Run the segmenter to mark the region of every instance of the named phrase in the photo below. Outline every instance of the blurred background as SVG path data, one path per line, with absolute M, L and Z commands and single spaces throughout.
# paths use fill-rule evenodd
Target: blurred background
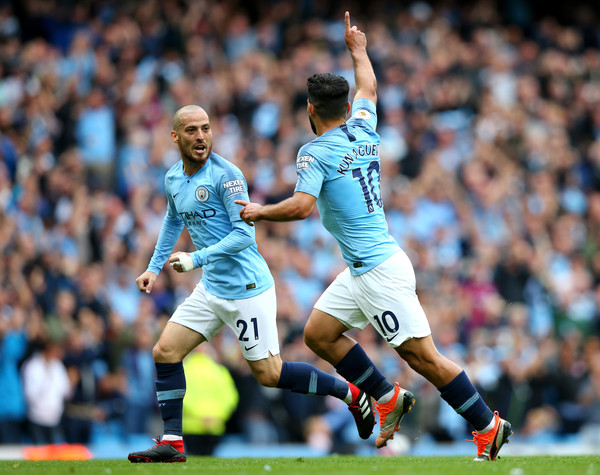
M 62 442 L 144 448 L 163 429 L 156 406 L 151 348 L 170 315 L 201 277 L 200 271 L 180 275 L 165 267 L 150 295 L 140 295 L 134 280 L 149 262 L 165 211 L 164 174 L 180 157 L 169 136 L 173 112 L 184 104 L 199 104 L 210 113 L 215 151 L 243 169 L 253 201 L 276 202 L 294 192 L 296 150 L 313 138 L 306 114 L 306 79 L 315 72 L 336 72 L 353 83 L 352 63 L 343 41 L 343 11 L 367 34 L 369 54 L 378 78 L 378 131 L 381 136 L 382 188 L 390 232 L 411 258 L 416 271 L 418 292 L 441 352 L 462 364 L 491 407 L 513 423 L 516 445 L 558 443 L 600 448 L 600 7 L 576 1 L 555 8 L 542 1 L 415 2 L 300 0 L 212 1 L 206 0 L 0 1 L 0 444 L 44 444 Z M 184 411 L 185 442 L 192 453 L 240 454 L 266 446 L 269 455 L 289 453 L 374 453 L 374 443 L 358 440 L 349 411 L 339 401 L 262 388 L 253 380 L 232 333 L 226 328 L 209 344 L 204 344 L 186 360 L 188 388 Z M 258 245 L 276 280 L 280 347 L 284 360 L 309 362 L 332 372 L 304 346 L 301 332 L 315 300 L 345 265 L 334 242 L 321 225 L 316 215 L 296 223 L 260 223 L 256 229 Z M 416 453 L 428 443 L 434 453 L 470 437 L 471 429 L 439 397 L 434 387 L 410 370 L 371 328 L 354 335 L 387 377 L 416 393 L 418 402 L 387 454 Z M 175 250 L 194 250 L 185 230 Z

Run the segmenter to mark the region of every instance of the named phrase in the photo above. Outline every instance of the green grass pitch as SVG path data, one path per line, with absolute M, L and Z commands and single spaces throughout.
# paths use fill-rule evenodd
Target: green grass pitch
M 588 456 L 556 457 L 547 456 L 531 457 L 507 457 L 495 462 L 479 463 L 472 462 L 472 457 L 373 457 L 332 456 L 320 458 L 264 458 L 226 459 L 210 457 L 190 457 L 187 463 L 173 464 L 132 464 L 125 460 L 53 461 L 0 461 L 0 474 L 30 475 L 37 474 L 63 474 L 136 475 L 205 473 L 234 475 L 307 474 L 315 475 L 324 474 L 330 475 L 371 474 L 417 474 L 421 475 L 432 474 L 452 475 L 457 474 L 556 475 L 564 474 L 575 475 L 589 475 L 600 474 L 600 456 Z

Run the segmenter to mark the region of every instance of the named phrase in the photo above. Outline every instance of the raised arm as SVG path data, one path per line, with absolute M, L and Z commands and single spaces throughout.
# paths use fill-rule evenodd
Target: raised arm
M 367 54 L 366 47 L 367 44 L 366 35 L 355 26 L 351 27 L 350 20 L 350 15 L 348 11 L 345 14 L 345 42 L 353 60 L 356 88 L 356 93 L 354 100 L 362 98 L 368 99 L 375 103 L 377 102 L 377 93 L 376 95 L 377 83 L 373 68 Z

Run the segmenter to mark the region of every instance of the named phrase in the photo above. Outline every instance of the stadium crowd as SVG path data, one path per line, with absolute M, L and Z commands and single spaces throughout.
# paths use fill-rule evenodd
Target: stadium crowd
M 186 104 L 202 104 L 212 119 L 215 151 L 238 165 L 245 173 L 253 201 L 274 202 L 294 192 L 296 150 L 313 137 L 306 114 L 306 78 L 318 71 L 342 74 L 353 84 L 352 65 L 343 43 L 343 11 L 348 8 L 368 39 L 368 50 L 378 78 L 378 109 L 384 200 L 390 231 L 411 257 L 417 276 L 417 289 L 440 350 L 462 365 L 492 407 L 512 423 L 518 437 L 539 440 L 598 436 L 600 425 L 600 34 L 593 7 L 576 5 L 568 22 L 541 15 L 525 1 L 495 2 L 483 0 L 461 8 L 453 2 L 403 4 L 374 0 L 367 6 L 355 2 L 272 0 L 249 2 L 229 0 L 72 1 L 28 0 L 0 5 L 0 443 L 67 441 L 88 443 L 102 436 L 149 433 L 158 420 L 151 348 L 174 307 L 192 290 L 201 273 L 178 274 L 166 267 L 149 296 L 139 293 L 134 279 L 146 268 L 165 212 L 164 175 L 179 155 L 169 136 L 173 111 Z M 230 371 L 240 398 L 236 414 L 225 427 L 252 442 L 305 441 L 337 452 L 356 448 L 349 411 L 337 401 L 263 389 L 251 378 L 233 335 L 225 331 L 201 350 Z M 315 216 L 297 223 L 258 223 L 257 242 L 276 280 L 281 351 L 286 360 L 308 361 L 327 371 L 333 370 L 304 347 L 302 329 L 314 301 L 344 265 L 335 243 Z M 403 431 L 413 439 L 427 434 L 439 441 L 462 440 L 470 429 L 436 395 L 433 387 L 406 367 L 371 329 L 354 335 L 387 377 L 414 392 L 418 402 Z M 224 423 L 199 427 L 197 432 L 220 436 Z M 175 250 L 191 250 L 191 240 L 183 234 Z

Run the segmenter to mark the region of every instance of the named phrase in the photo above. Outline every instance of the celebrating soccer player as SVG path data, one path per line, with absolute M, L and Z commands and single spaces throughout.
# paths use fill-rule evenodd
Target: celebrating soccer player
M 178 109 L 173 119 L 172 141 L 179 147 L 181 160 L 167 172 L 165 180 L 168 207 L 153 255 L 147 270 L 136 279 L 140 291 L 150 293 L 160 271 L 167 260 L 176 272 L 187 272 L 202 266 L 202 278 L 191 294 L 174 312 L 153 350 L 157 376 L 156 387 L 159 407 L 164 424 L 164 434 L 151 449 L 128 454 L 130 462 L 185 462 L 186 458 L 182 436 L 182 408 L 186 385 L 182 360 L 196 346 L 211 339 L 225 324 L 231 328 L 238 338 L 242 353 L 256 379 L 264 386 L 284 388 L 303 394 L 332 395 L 348 403 L 361 437 L 368 438 L 375 424 L 370 399 L 355 386 L 321 371 L 308 364 L 284 362 L 280 359 L 276 320 L 276 298 L 273 278 L 266 263 L 257 250 L 254 228 L 246 224 L 239 216 L 240 207 L 234 202 L 236 198 L 248 199 L 246 179 L 238 168 L 212 151 L 212 133 L 208 115 L 200 106 L 191 105 Z M 185 225 L 198 251 L 171 253 Z
M 351 105 L 348 101 L 349 86 L 345 78 L 332 74 L 317 74 L 308 79 L 308 117 L 317 138 L 300 149 L 297 159 L 297 184 L 293 196 L 276 204 L 263 206 L 242 200 L 235 201 L 244 206 L 239 215 L 248 223 L 264 220 L 285 221 L 308 218 L 317 204 L 324 227 L 336 238 L 348 268 L 341 272 L 316 303 L 304 330 L 305 341 L 314 352 L 335 366 L 338 373 L 375 399 L 380 421 L 380 431 L 375 445 L 381 449 L 391 438 L 415 400 L 410 392 L 388 382 L 356 342 L 344 334 L 350 328 L 364 329 L 370 322 L 387 342 L 416 371 L 437 387 L 443 399 L 477 429 L 473 434 L 477 449 L 476 461 L 495 460 L 500 449 L 512 433 L 510 423 L 491 411 L 461 368 L 440 354 L 434 344 L 427 319 L 416 294 L 415 274 L 411 262 L 389 233 L 384 214 L 380 182 L 379 136 L 376 132 L 376 78 L 366 50 L 366 35 L 350 23 L 350 15 L 345 13 L 345 41 L 353 61 L 357 95 Z

